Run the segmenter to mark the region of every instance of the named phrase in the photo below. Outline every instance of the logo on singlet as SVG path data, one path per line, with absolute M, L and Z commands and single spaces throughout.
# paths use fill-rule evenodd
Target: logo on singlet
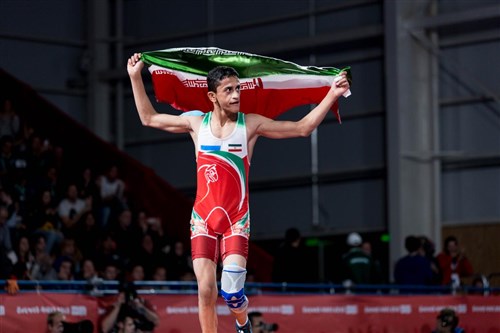
M 204 175 L 207 182 L 208 183 L 212 183 L 217 181 L 218 180 L 218 176 L 215 163 L 206 168 Z

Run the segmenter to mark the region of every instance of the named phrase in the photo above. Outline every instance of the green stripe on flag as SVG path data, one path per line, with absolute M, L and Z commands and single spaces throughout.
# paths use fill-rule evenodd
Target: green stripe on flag
M 241 79 L 258 77 L 262 77 L 270 75 L 285 75 L 289 74 L 300 75 L 314 75 L 335 76 L 344 71 L 346 71 L 350 80 L 350 67 L 339 69 L 332 67 L 301 66 L 291 62 L 269 57 L 243 52 L 226 50 L 212 47 L 213 48 L 177 48 L 153 51 L 143 52 L 141 58 L 147 65 L 155 65 L 173 70 L 204 76 L 213 68 L 220 65 L 233 67 L 238 72 Z

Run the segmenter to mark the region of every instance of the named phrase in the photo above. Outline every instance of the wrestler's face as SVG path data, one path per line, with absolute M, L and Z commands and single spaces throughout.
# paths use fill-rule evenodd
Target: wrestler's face
M 233 76 L 234 77 L 227 77 L 221 80 L 216 92 L 209 92 L 209 97 L 212 102 L 217 105 L 221 109 L 228 112 L 235 113 L 239 112 L 240 106 L 240 83 L 238 78 Z

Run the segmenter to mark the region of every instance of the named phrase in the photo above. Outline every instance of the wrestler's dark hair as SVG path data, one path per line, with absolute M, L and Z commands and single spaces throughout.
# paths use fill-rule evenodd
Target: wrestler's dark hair
M 211 92 L 216 92 L 216 90 L 222 80 L 228 77 L 239 77 L 238 73 L 234 68 L 226 66 L 218 66 L 209 71 L 207 75 L 207 81 L 208 91 Z

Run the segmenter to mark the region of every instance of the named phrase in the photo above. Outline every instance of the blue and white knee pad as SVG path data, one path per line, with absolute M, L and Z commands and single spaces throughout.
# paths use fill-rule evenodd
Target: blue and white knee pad
M 244 287 L 247 270 L 235 264 L 231 264 L 223 267 L 221 279 L 221 294 L 231 311 L 238 313 L 242 312 L 246 310 L 248 306 L 248 299 L 244 293 Z

